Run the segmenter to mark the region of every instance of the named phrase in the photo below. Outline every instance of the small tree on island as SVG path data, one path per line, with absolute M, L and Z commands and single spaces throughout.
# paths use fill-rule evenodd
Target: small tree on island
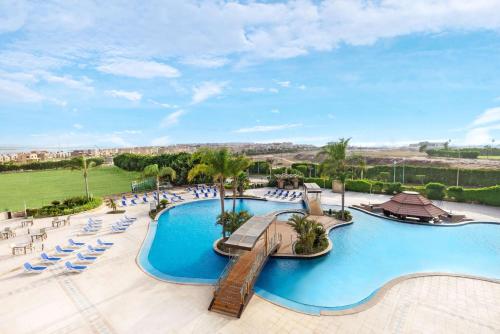
M 74 158 L 71 160 L 70 169 L 75 170 L 81 170 L 83 175 L 87 200 L 91 199 L 90 198 L 89 188 L 88 181 L 88 175 L 89 169 L 90 169 L 96 166 L 96 162 L 94 161 L 89 161 L 85 156 L 81 156 L 81 157 Z

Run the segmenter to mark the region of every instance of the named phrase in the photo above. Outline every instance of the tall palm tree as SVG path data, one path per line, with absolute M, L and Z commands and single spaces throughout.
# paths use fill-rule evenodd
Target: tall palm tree
M 224 186 L 226 178 L 230 175 L 229 162 L 231 158 L 231 155 L 227 148 L 223 148 L 218 150 L 204 149 L 200 150 L 196 155 L 199 156 L 200 162 L 191 169 L 188 174 L 188 182 L 194 180 L 197 176 L 202 175 L 210 176 L 214 182 L 218 184 L 220 191 L 220 198 L 221 214 L 225 214 L 224 205 L 225 190 Z M 226 235 L 225 220 L 223 220 L 223 227 L 222 232 L 224 238 Z
M 250 159 L 244 155 L 234 155 L 229 160 L 228 167 L 228 171 L 229 175 L 232 179 L 233 197 L 232 209 L 233 215 L 236 210 L 236 200 L 240 174 L 249 168 L 252 163 L 251 159 Z
M 352 173 L 351 177 L 354 178 L 356 175 L 359 170 L 359 175 L 362 180 L 364 175 L 363 176 L 365 169 L 366 171 L 366 161 L 365 157 L 359 154 L 353 154 L 347 158 L 349 164 L 351 165 L 352 169 Z
M 143 169 L 142 176 L 143 179 L 153 177 L 156 179 L 157 195 L 157 201 L 159 205 L 159 193 L 160 179 L 168 176 L 172 181 L 176 179 L 176 171 L 172 168 L 167 166 L 159 168 L 158 164 L 152 164 L 147 166 Z
M 340 181 L 342 186 L 341 195 L 341 206 L 342 204 L 341 215 L 343 221 L 345 217 L 345 184 L 349 175 L 349 171 L 347 162 L 347 149 L 350 139 L 341 138 L 336 142 L 330 143 L 323 147 L 319 154 L 325 157 L 324 161 L 321 163 L 320 168 L 322 175 L 331 177 Z
M 86 194 L 87 199 L 90 199 L 89 189 L 88 182 L 88 175 L 89 169 L 90 169 L 96 166 L 96 162 L 94 161 L 88 161 L 85 156 L 82 155 L 81 157 L 74 158 L 70 168 L 76 170 L 81 170 L 83 175 L 84 179 Z

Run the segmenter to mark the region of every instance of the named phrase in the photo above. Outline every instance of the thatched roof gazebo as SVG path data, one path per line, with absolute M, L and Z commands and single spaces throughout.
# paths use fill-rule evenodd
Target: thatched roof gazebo
M 417 219 L 421 221 L 429 221 L 438 219 L 442 216 L 447 216 L 448 213 L 435 205 L 428 199 L 416 192 L 405 191 L 392 197 L 389 201 L 382 203 L 379 207 L 382 209 L 385 216 L 393 216 L 399 219 L 405 220 L 409 218 Z
M 281 174 L 275 174 L 274 176 L 276 177 L 277 183 L 277 187 L 281 189 L 286 189 L 288 190 L 293 189 L 297 189 L 299 185 L 299 182 L 300 176 L 296 174 L 290 174 L 285 173 Z

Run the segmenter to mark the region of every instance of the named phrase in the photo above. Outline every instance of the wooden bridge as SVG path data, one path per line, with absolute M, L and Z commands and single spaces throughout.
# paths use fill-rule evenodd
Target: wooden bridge
M 312 215 L 319 216 L 323 216 L 323 210 L 321 204 L 321 195 L 322 191 L 320 187 L 315 183 L 304 183 L 304 193 L 303 198 L 307 208 L 308 213 Z
M 215 287 L 213 298 L 208 310 L 239 318 L 251 298 L 253 294 L 253 286 L 266 262 L 270 254 L 276 251 L 279 246 L 280 237 L 276 232 L 276 216 L 266 216 L 264 217 L 253 217 L 232 234 L 225 244 L 227 246 L 241 251 L 239 256 L 231 258 L 218 280 Z M 274 231 L 271 230 L 274 225 Z

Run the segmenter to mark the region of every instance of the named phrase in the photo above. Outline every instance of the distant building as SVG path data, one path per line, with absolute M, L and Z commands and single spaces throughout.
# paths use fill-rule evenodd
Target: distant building
M 418 149 L 423 146 L 426 146 L 427 149 L 441 149 L 445 148 L 446 142 L 432 142 L 425 141 L 417 143 L 414 144 L 410 144 L 409 147 L 413 149 Z

